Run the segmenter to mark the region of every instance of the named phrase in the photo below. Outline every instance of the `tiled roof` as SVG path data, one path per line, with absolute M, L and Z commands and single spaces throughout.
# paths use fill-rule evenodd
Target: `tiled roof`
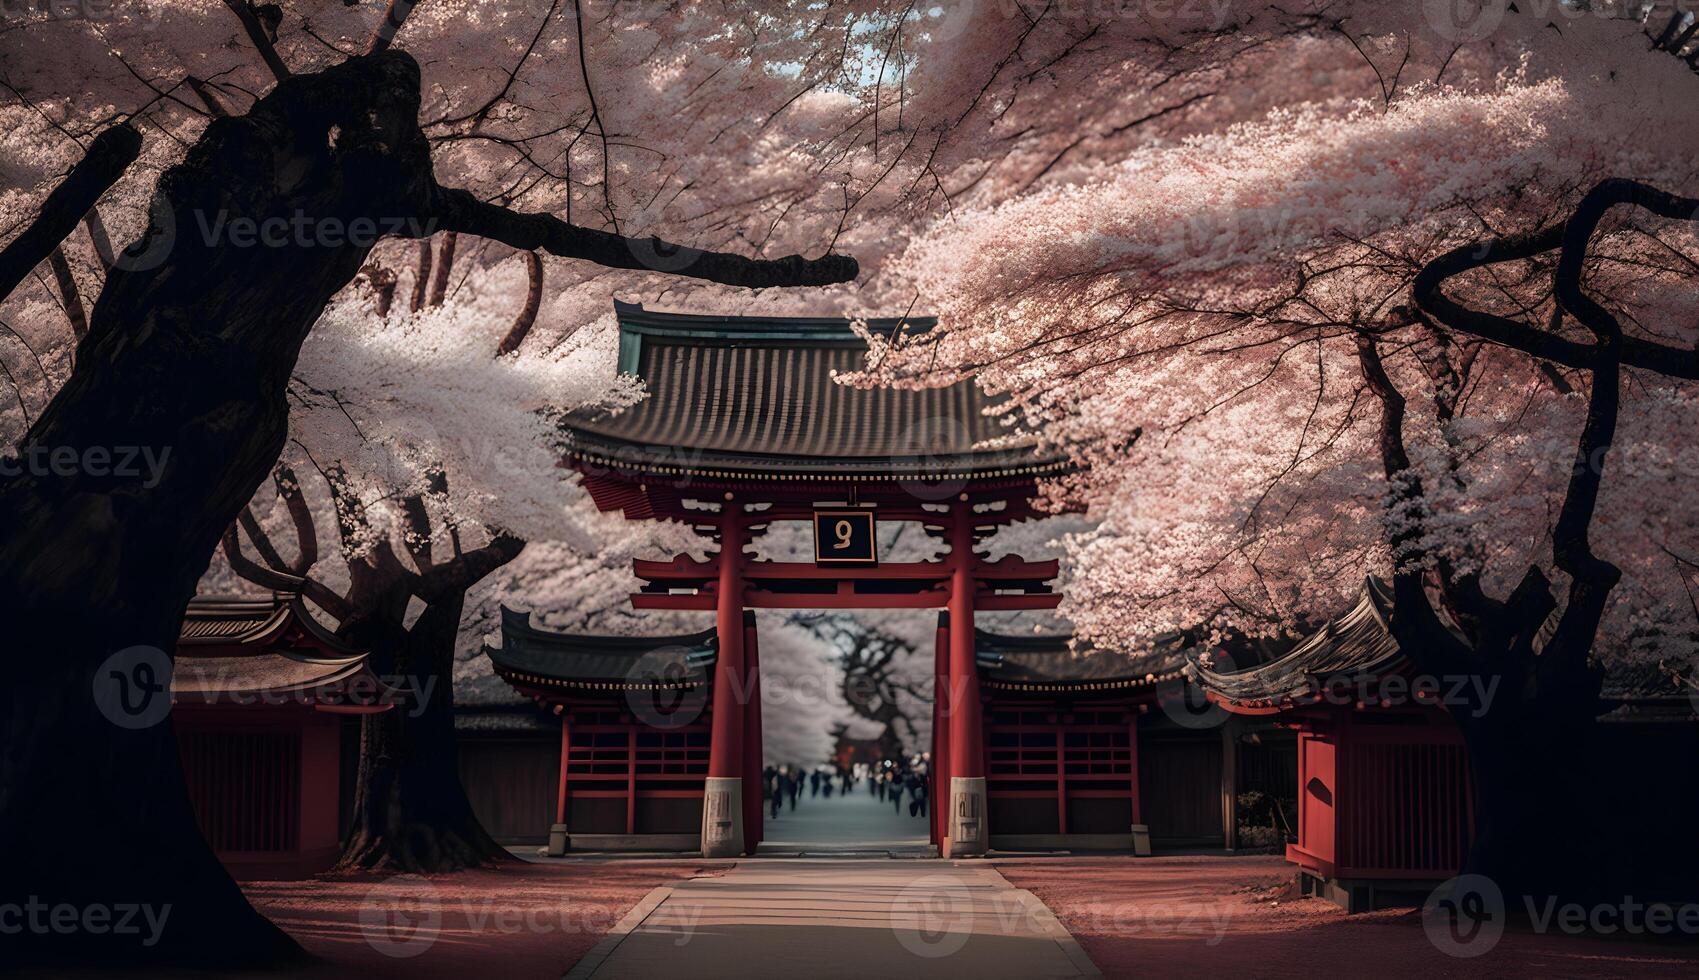
M 649 637 L 578 635 L 544 630 L 531 624 L 529 613 L 502 607 L 502 646 L 484 648 L 498 675 L 513 685 L 527 687 L 575 687 L 596 690 L 609 690 L 650 685 L 694 686 L 705 681 L 718 649 L 715 629 L 685 635 Z
M 640 306 L 617 303 L 621 333 L 621 371 L 640 376 L 649 392 L 643 400 L 617 413 L 595 410 L 572 413 L 565 421 L 573 457 L 584 462 L 662 473 L 757 473 L 773 477 L 826 473 L 864 476 L 1007 475 L 1060 471 L 1061 461 L 1036 455 L 1031 438 L 1013 435 L 985 411 L 994 402 L 970 381 L 935 389 L 855 388 L 835 382 L 833 375 L 863 369 L 866 346 L 846 319 L 701 316 L 647 311 Z M 866 320 L 867 329 L 886 336 L 929 331 L 934 321 L 910 318 Z
M 1034 692 L 1122 689 L 1145 687 L 1182 679 L 1187 661 L 1184 644 L 1176 639 L 1144 654 L 1129 654 L 1071 642 L 1068 636 L 1017 636 L 989 633 L 980 629 L 976 631 L 977 655 L 983 683 L 987 688 Z
M 1332 620 L 1277 659 L 1243 671 L 1217 670 L 1194 659 L 1185 669 L 1196 682 L 1223 699 L 1234 703 L 1278 706 L 1312 697 L 1330 677 L 1371 678 L 1399 672 L 1407 662 L 1389 627 L 1394 600 L 1388 583 L 1369 577 L 1355 606 Z M 1692 713 L 1680 684 L 1662 667 L 1607 658 L 1601 696 L 1607 702 L 1624 702 L 1614 713 L 1645 711 L 1650 704 L 1665 705 Z
M 261 695 L 307 695 L 351 680 L 367 670 L 367 654 L 345 643 L 316 621 L 298 596 L 281 592 L 260 598 L 229 596 L 197 597 L 190 602 L 182 627 L 172 675 L 172 691 L 175 698 L 222 703 L 242 703 L 231 698 Z

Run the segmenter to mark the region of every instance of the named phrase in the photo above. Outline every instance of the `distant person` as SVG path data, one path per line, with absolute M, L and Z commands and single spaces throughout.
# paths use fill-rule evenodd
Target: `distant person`
M 782 804 L 790 791 L 789 786 L 791 779 L 787 772 L 780 770 L 774 774 L 772 786 L 770 809 L 770 817 L 775 820 L 779 815 Z
M 793 813 L 795 811 L 802 787 L 802 780 L 800 768 L 792 768 L 792 777 L 787 784 L 790 808 Z
M 927 781 L 921 773 L 911 771 L 907 781 L 907 786 L 911 799 L 909 810 L 911 817 L 919 816 L 923 817 L 927 815 Z
M 811 797 L 817 797 L 820 792 L 820 773 L 816 770 L 809 774 L 810 792 Z
M 834 783 L 829 773 L 817 773 L 815 774 L 821 778 L 821 791 L 824 797 L 829 799 L 832 795 L 834 791 Z

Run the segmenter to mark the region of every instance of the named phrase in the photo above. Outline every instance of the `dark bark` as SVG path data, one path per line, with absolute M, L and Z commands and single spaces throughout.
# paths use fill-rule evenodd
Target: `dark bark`
M 38 217 L 0 253 L 0 298 L 9 295 L 28 274 L 51 254 L 93 207 L 102 194 L 118 180 L 140 152 L 141 136 L 129 126 L 117 126 L 101 132 L 91 143 L 83 158 L 75 165 L 68 176 L 49 194 Z
M 56 246 L 50 254 L 49 261 L 74 338 L 79 341 L 87 332 L 87 322 L 86 313 L 70 267 L 62 248 Z
M 437 257 L 427 305 L 433 307 L 441 305 L 446 297 L 448 282 L 452 272 L 458 236 L 455 232 L 450 231 L 445 234 Z
M 84 460 L 90 452 L 143 446 L 166 461 L 156 476 L 113 475 L 104 468 L 23 466 L 0 480 L 0 616 L 11 631 L 12 671 L 0 700 L 0 853 L 5 853 L 4 895 L 87 905 L 144 901 L 172 906 L 169 924 L 155 946 L 114 934 L 25 935 L 8 962 L 263 963 L 289 955 L 295 944 L 250 908 L 195 829 L 169 722 L 132 732 L 103 719 L 90 695 L 99 667 L 114 652 L 140 645 L 171 652 L 187 605 L 215 549 L 278 457 L 287 432 L 286 388 L 304 338 L 332 296 L 351 281 L 371 250 L 368 238 L 287 234 L 274 244 L 238 243 L 230 221 L 306 222 L 310 231 L 399 218 L 423 223 L 396 233 L 424 238 L 442 200 L 418 120 L 420 75 L 410 56 L 393 51 L 284 79 L 244 115 L 212 120 L 182 162 L 160 177 L 149 227 L 107 277 L 69 379 L 23 439 L 22 459 L 43 452 Z M 4 253 L 0 269 L 28 271 L 90 207 L 115 170 L 80 166 L 49 200 L 48 212 Z M 465 223 L 464 231 L 506 230 L 503 213 L 451 191 L 443 213 Z M 707 263 L 718 272 L 745 264 L 748 285 L 774 285 L 772 264 L 725 257 Z M 572 226 L 543 216 L 525 216 L 520 225 L 573 240 Z M 96 140 L 99 147 L 133 151 L 134 133 L 119 129 Z M 797 260 L 793 282 L 813 281 L 812 264 Z
M 527 295 L 523 308 L 496 350 L 499 357 L 517 350 L 533 328 L 540 306 L 543 284 L 543 265 L 540 257 L 534 252 L 524 252 L 524 257 L 527 265 L 528 283 Z
M 1693 220 L 1695 203 L 1631 181 L 1612 180 L 1593 188 L 1563 225 L 1453 250 L 1425 267 L 1416 279 L 1415 296 L 1424 312 L 1453 330 L 1588 372 L 1588 407 L 1551 543 L 1554 566 L 1569 577 L 1568 595 L 1538 651 L 1536 642 L 1558 604 L 1551 581 L 1537 568 L 1530 568 L 1512 594 L 1501 601 L 1483 595 L 1476 580 L 1449 574 L 1442 564 L 1434 585 L 1467 636 L 1462 641 L 1438 618 L 1418 570 L 1420 553 L 1401 553 L 1392 626 L 1402 646 L 1425 672 L 1466 677 L 1492 688 L 1490 699 L 1449 705 L 1469 749 L 1477 833 L 1463 870 L 1493 877 L 1516 908 L 1518 897 L 1587 901 L 1645 895 L 1644 882 L 1666 878 L 1628 858 L 1640 818 L 1634 803 L 1600 791 L 1610 765 L 1598 737 L 1603 671 L 1589 661 L 1610 593 L 1621 578 L 1619 568 L 1593 551 L 1589 537 L 1619 414 L 1622 366 L 1630 365 L 1681 378 L 1699 377 L 1699 361 L 1694 352 L 1625 336 L 1615 316 L 1584 291 L 1586 253 L 1600 221 L 1612 207 L 1627 203 L 1669 218 Z M 1559 248 L 1553 279 L 1558 309 L 1547 328 L 1467 307 L 1441 290 L 1448 278 L 1484 265 L 1533 257 Z M 1382 452 L 1395 506 L 1419 523 L 1394 541 L 1395 551 L 1419 538 L 1422 497 L 1402 445 L 1402 399 L 1388 380 L 1371 341 L 1362 341 L 1364 377 L 1383 403 Z M 1592 344 L 1561 337 L 1556 331 L 1565 312 L 1593 333 Z M 1576 829 L 1584 827 L 1589 846 L 1575 847 Z M 1559 391 L 1571 386 L 1556 374 Z
M 424 697 L 363 719 L 353 825 L 338 866 L 340 870 L 378 869 L 423 873 L 438 873 L 508 861 L 511 855 L 486 832 L 472 810 L 459 777 L 454 729 L 453 684 L 454 653 L 466 592 L 454 590 L 429 603 L 409 630 L 400 624 L 409 593 L 402 588 L 395 601 L 381 603 L 368 620 L 355 621 L 342 631 L 348 638 L 374 650 L 374 666 L 383 677 L 406 677 L 409 690 Z

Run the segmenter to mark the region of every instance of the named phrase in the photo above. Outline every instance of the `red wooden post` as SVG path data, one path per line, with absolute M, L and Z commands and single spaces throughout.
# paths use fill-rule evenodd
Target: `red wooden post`
M 743 784 L 745 710 L 740 702 L 745 674 L 743 604 L 741 567 L 745 530 L 741 517 L 741 505 L 727 492 L 719 521 L 720 545 L 716 600 L 718 649 L 712 694 L 711 740 L 709 770 L 705 780 L 701 847 L 704 857 L 729 857 L 744 853 Z
M 1068 834 L 1067 801 L 1066 753 L 1064 731 L 1066 727 L 1059 723 L 1049 724 L 1055 747 L 1056 785 L 1058 825 L 1057 834 Z
M 637 775 L 638 733 L 643 726 L 635 722 L 627 726 L 626 749 L 627 772 L 626 777 L 626 835 L 634 835 L 636 831 Z
M 559 775 L 557 789 L 556 824 L 566 824 L 568 811 L 568 784 L 570 753 L 570 716 L 563 713 L 561 717 L 561 731 Z
M 1131 802 L 1131 836 L 1135 856 L 1149 856 L 1151 852 L 1150 833 L 1142 814 L 1138 728 L 1139 712 L 1130 712 L 1127 720 L 1129 739 L 1129 771 Z
M 570 729 L 570 715 L 561 707 L 557 705 L 556 710 L 561 720 L 560 760 L 557 787 L 557 802 L 554 822 L 550 829 L 547 852 L 551 856 L 564 856 L 569 848 L 568 805 L 568 782 L 571 746 Z
M 942 849 L 948 831 L 949 793 L 949 725 L 953 712 L 950 707 L 949 642 L 949 611 L 940 611 L 936 634 L 934 676 L 933 737 L 930 772 L 930 807 L 932 843 Z
M 950 633 L 949 654 L 951 708 L 950 727 L 950 809 L 945 857 L 983 855 L 988 847 L 982 713 L 978 675 L 974 621 L 975 566 L 973 512 L 965 501 L 952 508 L 949 532 L 951 547 Z
M 744 652 L 747 668 L 745 688 L 740 689 L 744 698 L 745 717 L 743 778 L 744 828 L 747 845 L 751 852 L 764 836 L 763 780 L 764 772 L 761 713 L 759 663 L 755 616 L 753 610 L 743 610 L 745 641 Z

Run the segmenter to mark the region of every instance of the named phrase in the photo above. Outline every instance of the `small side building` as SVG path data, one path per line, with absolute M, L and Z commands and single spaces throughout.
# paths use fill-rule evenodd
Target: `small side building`
M 190 796 L 203 834 L 236 879 L 301 879 L 329 868 L 337 857 L 350 810 L 352 769 L 344 760 L 357 750 L 357 715 L 388 708 L 387 689 L 369 669 L 365 652 L 347 646 L 314 620 L 297 595 L 275 594 L 267 598 L 199 597 L 191 601 L 181 632 L 173 670 L 172 715 Z
M 1370 578 L 1355 606 L 1276 660 L 1243 671 L 1221 671 L 1195 661 L 1187 670 L 1213 701 L 1240 717 L 1271 719 L 1297 732 L 1297 840 L 1286 847 L 1287 858 L 1298 867 L 1304 890 L 1354 911 L 1420 904 L 1437 884 L 1459 874 L 1473 837 L 1472 780 L 1466 744 L 1442 698 L 1439 679 L 1420 677 L 1390 631 L 1392 596 L 1386 584 Z M 1633 862 L 1648 893 L 1689 895 L 1692 868 L 1699 867 L 1699 846 L 1669 843 L 1689 840 L 1678 817 L 1699 805 L 1699 776 L 1691 767 L 1671 769 L 1666 760 L 1699 754 L 1694 698 L 1656 665 L 1612 666 L 1605 677 L 1603 699 L 1614 706 L 1601 719 L 1596 758 L 1576 761 L 1605 775 L 1605 790 L 1646 816 L 1641 840 L 1614 843 L 1620 861 Z
M 717 650 L 716 631 L 661 637 L 590 636 L 552 632 L 532 625 L 528 613 L 503 608 L 501 646 L 484 648 L 498 676 L 555 721 L 556 769 L 553 779 L 531 780 L 532 787 L 553 790 L 552 811 L 524 817 L 547 835 L 552 854 L 572 850 L 698 850 L 708 763 L 712 672 Z M 495 815 L 498 836 L 517 837 L 508 819 Z M 472 794 L 481 819 L 493 820 L 479 801 L 493 794 L 482 791 Z M 751 799 L 759 808 L 759 786 Z

